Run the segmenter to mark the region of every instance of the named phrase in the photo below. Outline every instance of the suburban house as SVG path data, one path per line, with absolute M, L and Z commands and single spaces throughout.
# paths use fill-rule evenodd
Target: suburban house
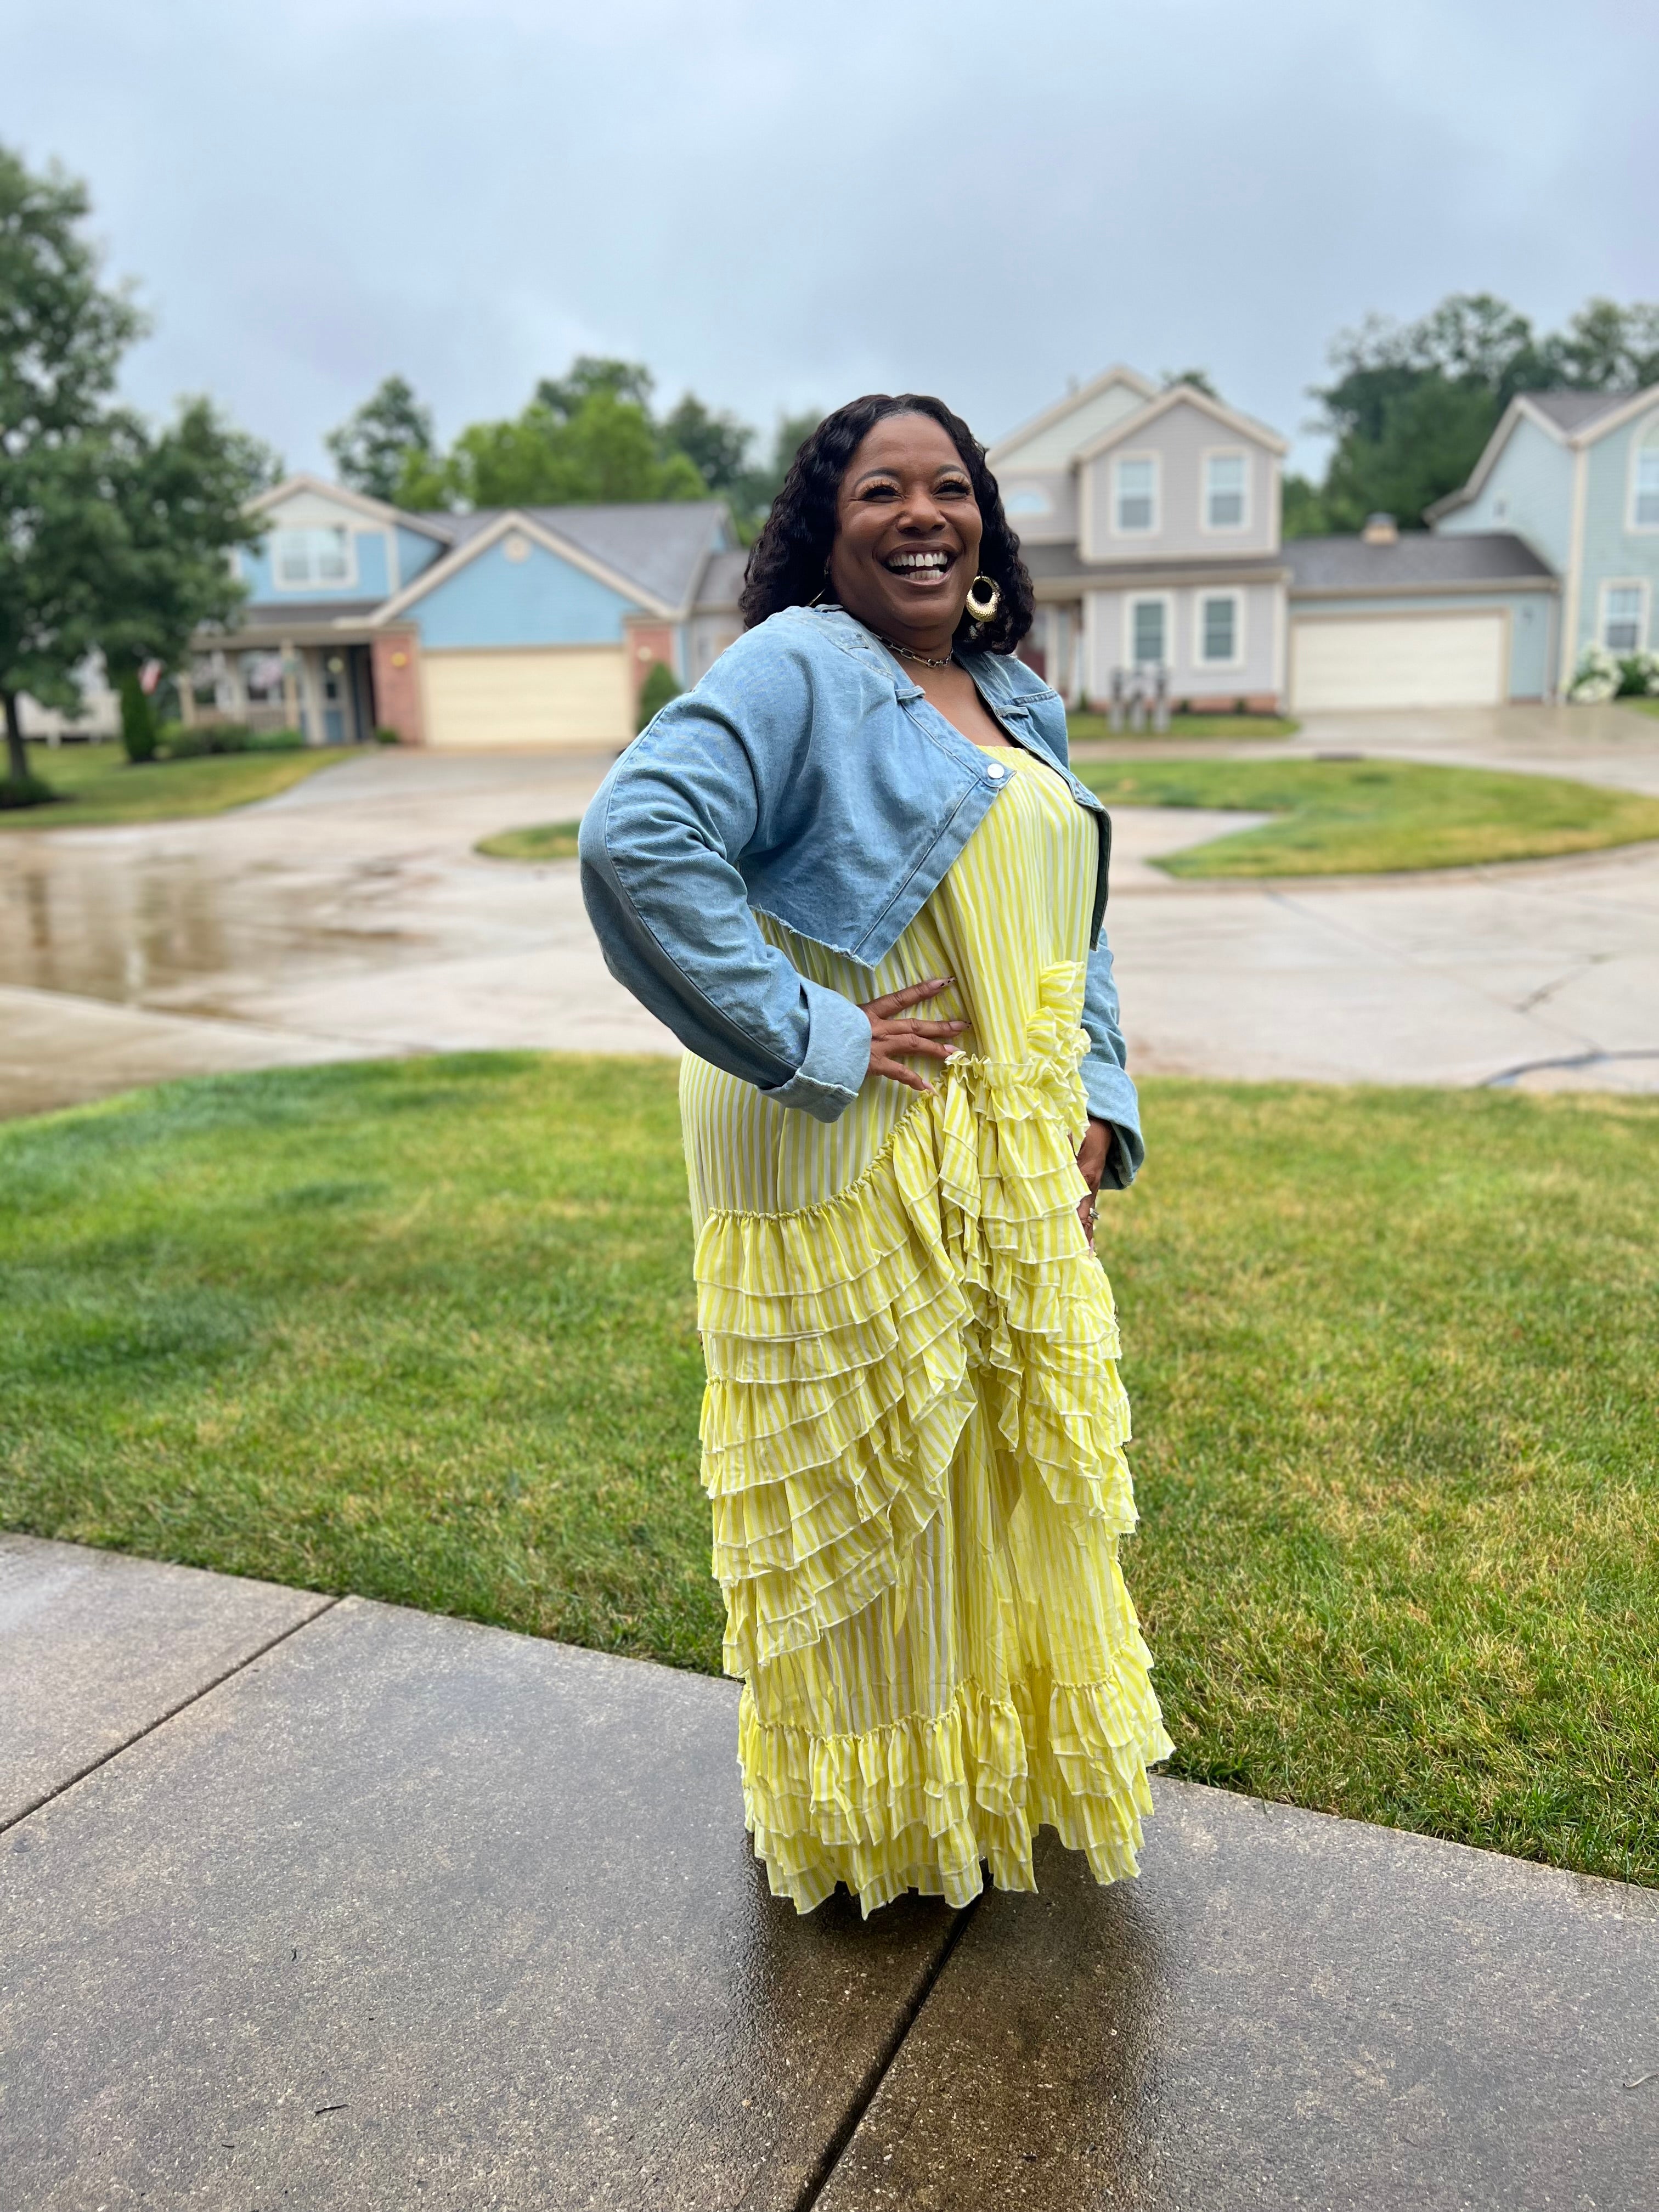
M 1116 683 L 1162 667 L 1171 701 L 1199 707 L 1285 704 L 1295 710 L 1480 706 L 1558 696 L 1591 641 L 1623 653 L 1659 641 L 1659 389 L 1624 396 L 1560 392 L 1522 396 L 1506 411 L 1466 488 L 1431 510 L 1431 531 L 1401 532 L 1380 515 L 1360 535 L 1280 541 L 1279 472 L 1285 443 L 1272 430 L 1187 385 L 1163 390 L 1121 366 L 1074 392 L 994 446 L 989 456 L 1036 584 L 1039 620 L 1024 654 L 1071 700 L 1108 701 Z
M 1275 706 L 1284 692 L 1287 568 L 1279 545 L 1279 472 L 1286 442 L 1268 428 L 1185 383 L 1164 390 L 1121 366 L 1112 368 L 993 446 L 988 457 L 1035 583 L 1039 615 L 1024 654 L 1069 700 L 1109 698 L 1115 679 L 1162 667 L 1171 699 L 1201 706 Z
M 185 712 L 301 730 L 312 743 L 335 744 L 366 739 L 376 726 L 393 728 L 405 742 L 441 749 L 621 746 L 633 736 L 638 687 L 653 662 L 665 661 L 683 684 L 693 683 L 738 631 L 736 601 L 744 559 L 719 501 L 483 510 L 464 514 L 408 513 L 303 474 L 270 489 L 255 504 L 270 527 L 259 544 L 236 556 L 250 594 L 232 631 L 202 633 Z
M 1559 391 L 1522 395 L 1509 405 L 1466 486 L 1429 511 L 1437 541 L 1449 544 L 1499 532 L 1517 533 L 1559 579 L 1559 606 L 1542 689 L 1566 689 L 1585 647 L 1596 643 L 1617 655 L 1659 646 L 1659 387 L 1630 395 Z

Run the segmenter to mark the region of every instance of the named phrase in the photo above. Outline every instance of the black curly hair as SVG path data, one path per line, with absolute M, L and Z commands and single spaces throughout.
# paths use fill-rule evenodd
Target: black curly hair
M 739 605 L 746 628 L 754 627 L 783 608 L 809 605 L 823 592 L 836 526 L 836 503 L 842 480 L 858 446 L 878 422 L 897 415 L 922 414 L 935 421 L 952 441 L 969 479 L 983 523 L 979 568 L 1000 586 L 1000 604 L 989 623 L 976 625 L 964 611 L 952 643 L 1011 654 L 1030 629 L 1035 612 L 1033 587 L 982 448 L 964 422 L 936 397 L 874 394 L 851 401 L 824 418 L 801 446 L 749 556 Z

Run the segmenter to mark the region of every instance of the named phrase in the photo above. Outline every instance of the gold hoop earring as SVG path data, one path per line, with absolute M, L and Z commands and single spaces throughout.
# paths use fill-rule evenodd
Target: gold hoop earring
M 1001 593 L 994 580 L 981 572 L 975 575 L 965 599 L 965 610 L 976 626 L 982 626 L 994 619 L 1000 606 Z

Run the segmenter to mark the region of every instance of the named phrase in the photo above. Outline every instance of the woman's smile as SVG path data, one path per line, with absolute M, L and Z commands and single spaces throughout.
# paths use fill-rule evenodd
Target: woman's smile
M 943 586 L 958 557 L 957 551 L 942 546 L 924 550 L 902 548 L 885 556 L 881 565 L 908 585 L 925 590 L 934 590 Z

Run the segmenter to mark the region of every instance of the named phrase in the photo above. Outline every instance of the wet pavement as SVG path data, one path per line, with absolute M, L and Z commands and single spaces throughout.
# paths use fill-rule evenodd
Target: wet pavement
M 1037 1896 L 987 1895 L 963 1914 L 910 1899 L 862 1922 L 844 1897 L 804 1919 L 770 1896 L 744 1838 L 735 1761 L 736 1686 L 429 1615 L 0 1535 L 0 1713 L 32 1716 L 22 1758 L 0 1769 L 0 2051 L 5 2051 L 4 2202 L 40 2212 L 149 2205 L 650 2212 L 1194 2212 L 1261 2205 L 1331 2212 L 1626 2212 L 1659 2201 L 1659 1894 L 1161 1779 L 1139 1881 L 1102 1891 L 1047 1837 Z
M 0 836 L 0 1114 L 31 1112 L 177 1073 L 381 1054 L 523 1046 L 586 1051 L 674 1051 L 673 1040 L 608 977 L 581 908 L 574 862 L 524 866 L 483 859 L 471 847 L 496 829 L 578 817 L 609 763 L 605 757 L 455 757 L 390 752 L 345 762 L 264 805 L 205 821 Z M 1110 917 L 1135 1067 L 1224 1077 L 1659 1089 L 1659 848 L 1407 878 L 1226 884 L 1176 884 L 1150 864 L 1154 858 L 1261 817 L 1119 809 Z M 1659 793 L 1659 721 L 1613 708 L 1318 718 L 1287 745 L 1238 747 L 1250 757 L 1353 750 L 1569 775 Z

